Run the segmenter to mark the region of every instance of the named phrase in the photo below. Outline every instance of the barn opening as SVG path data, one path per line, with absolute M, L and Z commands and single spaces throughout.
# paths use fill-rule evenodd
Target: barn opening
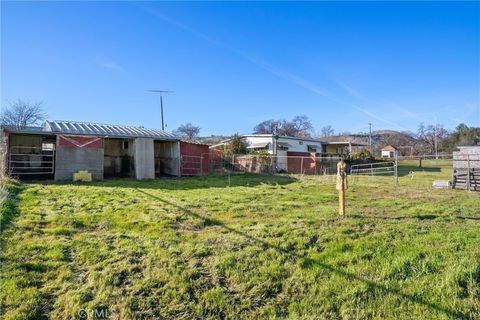
M 9 140 L 7 154 L 8 168 L 10 174 L 23 180 L 46 180 L 54 178 L 55 168 L 55 157 L 56 143 L 55 136 L 46 134 L 12 134 L 9 135 Z
M 179 156 L 180 154 L 179 141 L 170 141 L 154 140 L 154 159 L 155 177 L 176 176 L 180 176 L 180 160 Z
M 104 178 L 127 177 L 133 177 L 135 176 L 133 139 L 128 139 L 106 138 L 104 141 Z

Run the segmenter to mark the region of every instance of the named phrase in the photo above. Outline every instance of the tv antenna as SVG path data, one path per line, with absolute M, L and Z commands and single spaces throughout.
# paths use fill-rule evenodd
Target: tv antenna
M 162 130 L 165 130 L 164 123 L 164 119 L 163 102 L 163 95 L 166 94 L 173 93 L 173 91 L 167 90 L 147 90 L 150 92 L 158 93 L 160 96 L 160 102 L 161 114 L 161 118 Z

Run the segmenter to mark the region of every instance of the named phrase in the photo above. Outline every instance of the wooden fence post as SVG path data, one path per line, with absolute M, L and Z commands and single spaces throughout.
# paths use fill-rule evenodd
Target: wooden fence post
M 470 173 L 471 169 L 470 164 L 470 156 L 471 155 L 467 154 L 467 171 L 466 184 L 467 191 L 471 191 L 471 180 Z
M 396 152 L 395 154 L 394 171 L 394 186 L 397 187 L 398 185 L 398 156 Z
M 345 161 L 342 158 L 337 164 L 337 180 L 336 189 L 338 190 L 339 196 L 339 214 L 343 219 L 345 216 L 345 192 L 348 188 L 347 184 L 346 165 Z

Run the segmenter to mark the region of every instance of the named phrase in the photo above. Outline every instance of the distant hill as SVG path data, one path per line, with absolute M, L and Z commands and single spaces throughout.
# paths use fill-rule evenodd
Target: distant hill
M 372 144 L 375 156 L 379 156 L 382 148 L 388 145 L 391 145 L 399 149 L 402 155 L 410 155 L 414 146 L 418 141 L 409 133 L 390 130 L 380 130 L 372 132 Z M 359 143 L 369 145 L 369 137 L 368 133 L 361 133 L 359 134 L 344 134 L 327 137 L 319 137 L 320 140 L 329 141 L 347 141 L 355 143 Z
M 216 135 L 210 135 L 212 136 L 200 137 L 198 138 L 198 142 L 199 142 L 211 145 L 217 144 L 224 140 L 225 140 L 231 137 L 230 136 Z

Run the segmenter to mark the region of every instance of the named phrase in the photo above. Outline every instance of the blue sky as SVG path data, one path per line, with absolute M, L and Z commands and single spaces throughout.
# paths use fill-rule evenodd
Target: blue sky
M 336 131 L 368 131 L 368 121 L 377 129 L 415 130 L 420 122 L 430 124 L 436 121 L 451 129 L 461 122 L 480 127 L 480 2 L 416 2 L 306 2 L 222 3 L 104 2 L 1 2 L 1 107 L 19 98 L 43 102 L 50 119 L 74 120 L 116 124 L 142 125 L 151 128 L 160 128 L 159 98 L 148 89 L 168 89 L 175 92 L 164 98 L 167 130 L 172 130 L 183 123 L 190 122 L 202 128 L 202 135 L 248 133 L 260 121 L 272 118 L 291 118 L 296 115 L 308 115 L 317 130 L 326 125 L 332 125 Z

